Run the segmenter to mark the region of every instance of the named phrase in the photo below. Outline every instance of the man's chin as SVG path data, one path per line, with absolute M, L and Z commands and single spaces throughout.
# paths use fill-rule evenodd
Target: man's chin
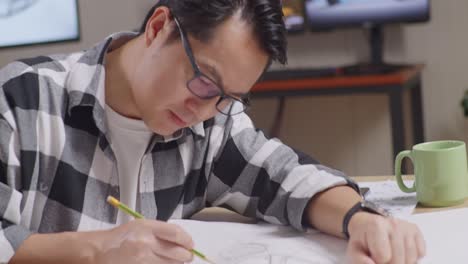
M 180 131 L 190 126 L 186 126 L 182 127 L 175 124 L 169 123 L 162 124 L 159 122 L 155 122 L 153 123 L 149 122 L 147 123 L 146 123 L 148 128 L 154 133 L 160 135 L 160 136 L 169 137 Z
M 154 133 L 164 137 L 168 137 L 172 136 L 176 133 L 185 128 L 179 128 L 177 129 L 152 129 L 152 130 Z

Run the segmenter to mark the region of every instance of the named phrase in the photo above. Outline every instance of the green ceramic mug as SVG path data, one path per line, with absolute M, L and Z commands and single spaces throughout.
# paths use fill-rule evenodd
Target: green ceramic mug
M 395 160 L 395 175 L 399 188 L 405 193 L 416 192 L 418 202 L 424 206 L 436 207 L 449 206 L 463 203 L 468 196 L 468 175 L 466 151 L 466 147 L 464 141 L 458 141 L 448 140 L 446 141 L 437 141 L 418 144 L 413 146 L 412 150 L 406 150 L 399 153 Z M 409 157 L 412 161 L 414 165 L 414 169 L 415 181 L 413 186 L 409 188 L 404 183 L 401 176 L 401 162 L 405 157 Z

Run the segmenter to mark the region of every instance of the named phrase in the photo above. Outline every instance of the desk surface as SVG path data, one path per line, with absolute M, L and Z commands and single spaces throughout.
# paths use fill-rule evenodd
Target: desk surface
M 212 221 L 240 222 L 243 223 L 253 223 L 256 221 L 254 219 L 248 218 L 223 208 L 207 208 L 192 217 L 193 220 Z M 421 207 L 423 206 L 418 205 L 415 210 L 415 214 L 438 211 L 447 210 L 458 208 L 468 207 L 468 199 L 466 199 L 464 204 L 449 207 L 437 208 Z M 394 176 L 361 176 L 352 178 L 359 182 L 373 181 L 377 181 L 394 180 Z M 412 179 L 412 176 L 405 176 L 406 179 Z
M 419 75 L 424 67 L 424 65 L 414 65 L 414 66 L 403 68 L 397 72 L 388 74 L 368 75 L 343 76 L 323 77 L 317 77 L 282 80 L 264 80 L 257 83 L 252 89 L 253 94 L 264 92 L 291 90 L 303 90 L 326 89 L 339 87 L 346 88 L 381 85 L 389 85 L 402 84 Z

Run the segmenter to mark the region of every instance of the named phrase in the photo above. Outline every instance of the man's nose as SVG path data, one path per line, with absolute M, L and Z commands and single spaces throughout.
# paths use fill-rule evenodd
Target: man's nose
M 217 111 L 216 106 L 217 103 L 219 99 L 219 97 L 217 97 L 209 99 L 202 99 L 194 95 L 186 99 L 185 104 L 188 110 L 192 112 L 199 120 L 203 120 L 215 115 Z

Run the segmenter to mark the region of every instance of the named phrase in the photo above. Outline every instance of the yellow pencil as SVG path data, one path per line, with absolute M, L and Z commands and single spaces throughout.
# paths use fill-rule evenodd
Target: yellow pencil
M 124 204 L 115 198 L 111 196 L 108 196 L 106 201 L 115 207 L 134 217 L 138 219 L 144 219 L 143 215 L 139 214 L 139 213 L 134 211 Z M 191 249 L 191 252 L 195 255 L 207 262 L 212 264 L 216 264 L 214 262 L 208 259 L 205 255 L 198 251 L 194 249 Z

